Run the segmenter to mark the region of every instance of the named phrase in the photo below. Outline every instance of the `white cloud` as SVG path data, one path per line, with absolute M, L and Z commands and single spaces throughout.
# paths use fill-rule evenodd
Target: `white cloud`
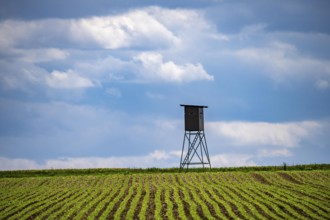
M 204 14 L 205 12 L 201 10 L 177 9 L 167 9 L 155 7 L 151 7 L 146 9 L 148 13 L 157 19 L 161 23 L 175 34 L 175 36 L 178 36 L 181 41 L 178 46 L 182 47 L 186 47 L 187 42 L 189 46 L 196 46 L 190 44 L 197 41 L 201 44 L 205 43 L 205 39 L 214 39 L 222 41 L 228 41 L 229 37 L 219 32 L 214 24 L 205 18 Z
M 299 76 L 300 79 L 303 76 L 308 76 L 314 78 L 324 77 L 329 78 L 330 76 L 330 62 L 327 60 L 317 59 L 312 57 L 304 56 L 294 45 L 282 42 L 274 41 L 265 47 L 245 48 L 234 51 L 231 51 L 227 53 L 238 57 L 242 61 L 264 69 L 266 74 L 270 74 L 275 79 L 280 81 L 289 77 L 294 76 L 292 77 Z
M 46 83 L 51 87 L 55 88 L 72 89 L 81 88 L 92 87 L 95 85 L 90 80 L 81 76 L 77 73 L 71 70 L 64 72 L 56 71 L 55 69 L 46 79 Z
M 177 44 L 180 40 L 174 36 L 172 32 L 165 27 L 145 10 L 132 10 L 130 12 L 115 16 L 97 17 L 76 20 L 70 27 L 73 38 L 79 42 L 83 42 L 87 40 L 93 39 L 103 47 L 105 48 L 112 49 L 123 48 L 133 46 L 143 46 L 146 42 L 147 44 L 157 46 Z
M 16 54 L 19 54 L 20 57 L 18 59 L 25 62 L 32 63 L 44 62 L 48 61 L 61 60 L 67 59 L 69 56 L 69 52 L 60 49 L 54 48 L 38 48 L 34 49 L 24 49 L 26 50 L 20 49 L 14 49 L 12 52 Z
M 324 80 L 325 79 L 321 79 L 316 82 L 316 87 L 322 90 L 325 90 L 330 88 L 330 81 Z
M 45 161 L 41 163 L 38 163 L 33 160 L 25 159 L 12 159 L 4 157 L 0 157 L 0 170 L 15 170 L 38 169 L 51 169 L 74 168 L 137 168 L 160 167 L 179 167 L 179 159 L 181 154 L 179 154 L 175 151 L 168 152 L 161 150 L 156 150 L 146 155 L 138 156 L 107 157 L 63 157 L 54 159 L 50 159 Z
M 74 89 L 91 87 L 96 86 L 91 80 L 79 74 L 75 71 L 70 69 L 64 72 L 59 71 L 55 70 L 50 73 L 36 65 L 26 62 L 17 61 L 13 62 L 9 61 L 9 62 L 0 60 L 0 62 L 2 73 L 0 76 L 0 84 L 2 84 L 3 88 L 12 89 L 16 89 L 30 92 L 34 89 L 36 85 L 43 86 L 60 89 Z M 31 58 L 34 62 L 41 59 L 35 57 Z M 45 57 L 46 60 L 50 57 Z M 57 55 L 62 56 L 61 53 Z
M 181 153 L 183 152 L 180 151 L 170 151 L 169 154 L 175 157 L 181 157 Z
M 143 80 L 150 81 L 178 82 L 180 83 L 184 82 L 188 82 L 198 80 L 212 80 L 215 78 L 208 74 L 204 69 L 202 65 L 198 63 L 196 64 L 186 63 L 181 65 L 177 64 L 172 61 L 164 61 L 162 54 L 154 52 L 145 52 L 134 57 L 134 60 L 142 65 L 142 69 L 140 70 L 139 75 Z
M 113 81 L 122 81 L 127 74 L 126 72 L 130 72 L 130 62 L 111 56 L 107 56 L 103 58 L 99 58 L 95 60 L 92 55 L 81 61 L 74 63 L 73 69 L 77 72 L 81 73 L 85 76 L 87 76 L 92 79 L 96 81 L 104 82 Z
M 158 20 L 171 30 L 172 28 L 176 32 L 188 29 L 209 29 L 209 23 L 206 22 L 201 11 L 196 10 L 180 9 L 168 9 L 156 7 L 150 7 L 145 9 L 147 12 Z
M 213 80 L 213 76 L 207 73 L 197 57 L 192 64 L 188 61 L 191 54 L 181 48 L 189 48 L 191 44 L 195 45 L 195 39 L 199 42 L 205 42 L 204 38 L 209 35 L 213 37 L 217 35 L 216 29 L 204 17 L 202 11 L 193 10 L 168 9 L 157 7 L 145 7 L 107 16 L 97 16 L 85 18 L 69 19 L 50 19 L 23 21 L 19 20 L 5 20 L 0 22 L 0 42 L 1 54 L 5 55 L 3 60 L 11 60 L 11 66 L 15 66 L 18 74 L 23 65 L 30 76 L 37 76 L 35 82 L 55 88 L 84 88 L 101 84 L 105 81 L 117 80 L 138 81 L 188 82 L 196 80 Z M 7 83 L 7 87 L 15 88 L 27 86 L 26 78 L 10 72 L 2 79 L 2 83 Z M 137 49 L 157 51 L 164 48 L 162 54 L 167 54 L 170 58 L 165 62 L 161 53 L 142 53 L 134 58 L 131 51 Z M 124 48 L 130 48 L 131 52 L 125 52 L 104 58 L 101 51 L 105 48 L 122 52 Z M 139 80 L 135 80 L 136 75 L 132 74 L 136 69 L 140 70 Z M 36 68 L 42 69 L 41 74 L 34 73 Z M 41 67 L 40 62 L 48 62 Z M 139 64 L 135 63 L 138 59 Z M 188 36 L 190 40 L 186 41 Z
M 242 154 L 216 154 L 218 155 L 210 156 L 210 159 L 212 167 L 230 167 L 249 166 L 256 166 L 256 163 L 252 161 L 253 157 L 252 155 Z
M 4 157 L 0 157 L 0 170 L 22 170 L 36 169 L 40 169 L 40 168 L 39 164 L 32 160 L 26 159 L 11 159 Z
M 321 127 L 319 123 L 315 121 L 292 122 L 284 123 L 253 122 L 233 121 L 235 122 L 213 122 L 207 123 L 208 128 L 212 132 L 223 137 L 230 139 L 234 144 L 243 146 L 246 145 L 250 146 L 253 145 L 258 146 L 262 145 L 267 146 L 295 147 L 299 146 L 300 141 L 312 134 L 315 130 Z
M 149 155 L 150 157 L 157 160 L 168 159 L 170 158 L 170 156 L 167 152 L 160 150 L 156 150 L 150 154 Z
M 10 61 L 0 60 L 1 71 L 0 78 L 0 84 L 2 84 L 2 88 L 11 89 L 15 89 L 22 90 L 28 93 L 30 89 L 37 84 L 44 84 L 46 75 L 47 76 L 48 72 L 41 68 L 32 64 L 24 62 L 16 61 Z
M 259 158 L 260 157 L 276 157 L 281 156 L 288 157 L 293 156 L 293 153 L 287 149 L 272 149 L 274 150 L 266 149 L 263 149 L 259 150 L 257 154 Z
M 25 159 L 12 159 L 4 157 L 0 157 L 0 170 L 18 170 L 41 169 L 52 169 L 75 168 L 144 168 L 157 167 L 162 168 L 179 167 L 181 151 L 171 151 L 167 152 L 163 150 L 156 150 L 146 155 L 136 156 L 108 157 L 64 157 L 46 160 L 42 163 L 38 163 L 33 160 Z M 218 154 L 210 157 L 212 167 L 224 167 L 247 166 L 253 166 L 257 165 L 252 161 L 252 156 L 243 154 Z
M 59 44 L 70 44 L 70 47 L 74 46 L 85 47 L 100 47 L 110 49 L 114 49 L 132 47 L 139 47 L 143 46 L 147 43 L 151 46 L 158 48 L 159 47 L 176 45 L 181 42 L 178 38 L 152 15 L 151 11 L 160 9 L 146 8 L 148 9 L 140 9 L 132 10 L 122 14 L 109 16 L 97 16 L 88 18 L 72 19 L 49 19 L 29 21 L 7 20 L 0 23 L 0 47 L 13 47 L 22 45 L 38 47 L 46 45 L 54 47 Z M 28 44 L 34 42 L 30 45 Z

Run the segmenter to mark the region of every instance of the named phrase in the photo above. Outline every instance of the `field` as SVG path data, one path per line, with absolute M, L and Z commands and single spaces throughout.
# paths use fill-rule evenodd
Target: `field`
M 172 172 L 120 173 L 106 174 L 37 176 L 9 178 L 1 176 L 0 181 L 0 219 L 330 219 L 330 170 L 313 170 L 311 171 L 255 171 L 243 172 L 239 171 L 217 172 Z

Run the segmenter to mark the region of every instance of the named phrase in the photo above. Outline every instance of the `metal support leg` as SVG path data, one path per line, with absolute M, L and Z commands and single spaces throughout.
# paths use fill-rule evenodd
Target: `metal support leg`
M 190 131 L 185 131 L 182 149 L 182 152 L 180 162 L 180 169 L 184 168 L 186 166 L 187 170 L 189 167 L 189 165 L 203 165 L 203 169 L 207 163 L 211 169 L 211 165 L 207 146 L 206 141 L 205 135 L 203 131 L 192 132 Z M 185 151 L 185 144 L 188 143 L 186 155 L 184 155 Z M 193 158 L 198 158 L 198 162 L 192 162 Z M 205 154 L 206 158 L 204 160 L 204 156 Z

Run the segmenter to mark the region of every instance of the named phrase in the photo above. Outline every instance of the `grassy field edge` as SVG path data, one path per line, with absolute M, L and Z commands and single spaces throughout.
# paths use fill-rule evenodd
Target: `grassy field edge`
M 0 171 L 0 178 L 10 178 L 33 177 L 39 177 L 46 176 L 44 177 L 55 176 L 61 176 L 84 175 L 100 175 L 123 174 L 128 174 L 151 173 L 167 173 L 190 172 L 233 172 L 237 171 L 244 172 L 269 171 L 282 171 L 313 170 L 330 170 L 330 164 L 312 164 L 292 165 L 288 165 L 284 164 L 280 166 L 259 166 L 237 167 L 210 168 L 194 168 L 184 169 L 180 170 L 179 168 L 121 168 L 102 168 L 80 169 L 56 169 L 34 170 L 12 170 Z

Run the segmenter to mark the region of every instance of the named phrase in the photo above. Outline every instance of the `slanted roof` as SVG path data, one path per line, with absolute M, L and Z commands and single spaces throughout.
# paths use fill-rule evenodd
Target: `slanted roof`
M 194 105 L 180 104 L 180 106 L 185 107 L 190 107 L 203 108 L 208 108 L 208 106 Z

